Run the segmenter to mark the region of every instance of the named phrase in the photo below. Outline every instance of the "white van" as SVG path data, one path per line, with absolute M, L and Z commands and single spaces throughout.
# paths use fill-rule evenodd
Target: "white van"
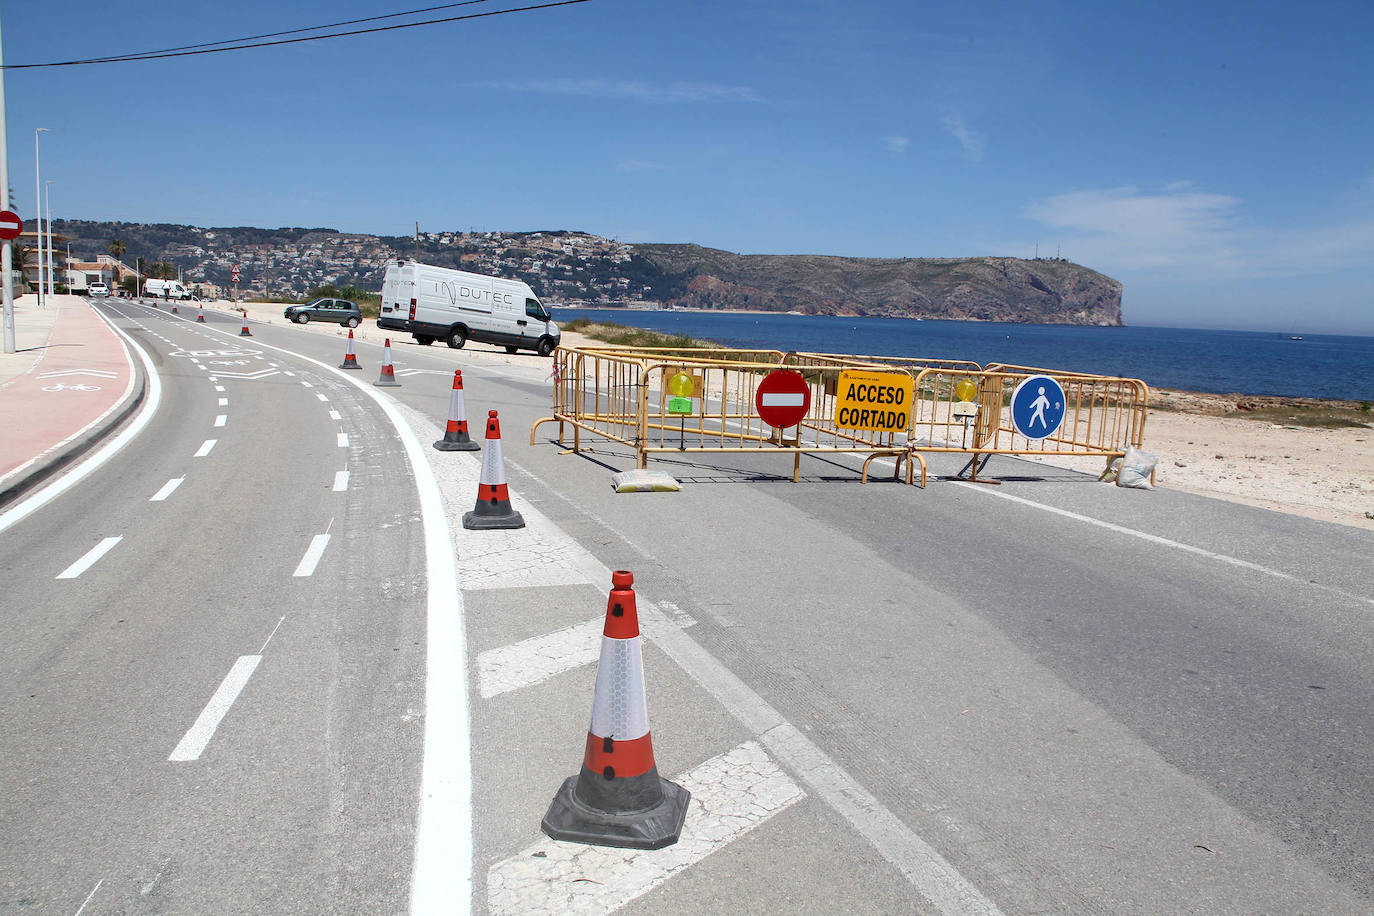
M 415 263 L 402 258 L 388 263 L 384 275 L 378 324 L 379 329 L 409 332 L 422 346 L 444 339 L 450 348 L 461 348 L 468 339 L 504 346 L 509 353 L 528 348 L 543 356 L 551 355 L 560 342 L 561 332 L 527 283 Z
M 188 300 L 192 294 L 177 280 L 147 279 L 145 286 L 145 295 L 157 298 Z

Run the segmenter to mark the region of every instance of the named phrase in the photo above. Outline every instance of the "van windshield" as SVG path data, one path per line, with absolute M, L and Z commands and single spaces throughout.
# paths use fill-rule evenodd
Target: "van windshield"
M 549 321 L 550 317 L 541 304 L 536 300 L 527 298 L 525 308 L 527 316 L 540 321 Z

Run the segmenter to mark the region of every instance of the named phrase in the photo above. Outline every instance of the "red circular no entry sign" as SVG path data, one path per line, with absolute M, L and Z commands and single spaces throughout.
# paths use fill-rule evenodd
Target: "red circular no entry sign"
M 9 240 L 18 238 L 23 230 L 23 223 L 21 218 L 18 214 L 8 210 L 1 210 L 0 215 L 0 239 Z
M 811 397 L 810 387 L 800 373 L 789 370 L 776 370 L 763 378 L 756 388 L 755 404 L 759 417 L 766 423 L 775 428 L 786 428 L 797 425 L 806 415 L 809 409 Z

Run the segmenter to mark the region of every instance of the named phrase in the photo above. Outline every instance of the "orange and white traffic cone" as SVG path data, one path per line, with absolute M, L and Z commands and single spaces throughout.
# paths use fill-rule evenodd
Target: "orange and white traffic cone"
M 387 338 L 384 345 L 384 352 L 383 361 L 380 372 L 379 378 L 374 384 L 375 386 L 390 387 L 399 387 L 400 383 L 396 380 L 391 355 L 390 340 Z
M 347 347 L 343 362 L 339 366 L 340 369 L 347 369 L 360 370 L 361 368 L 356 359 L 353 330 L 349 329 Z
M 240 337 L 249 337 L 253 336 L 249 328 L 248 323 L 247 310 L 243 311 L 242 327 L 240 333 Z
M 440 440 L 433 443 L 434 448 L 444 451 L 471 451 L 480 450 L 480 446 L 470 438 L 465 412 L 464 394 L 461 371 L 455 370 L 450 403 L 449 417 L 444 437 Z
M 511 507 L 504 470 L 498 415 L 496 410 L 490 410 L 486 429 L 486 441 L 475 509 L 463 515 L 463 528 L 475 530 L 524 528 L 523 517 Z
M 203 306 L 200 305 L 197 319 L 197 323 L 205 323 L 205 319 L 203 310 Z
M 542 830 L 553 839 L 616 847 L 655 849 L 674 844 L 679 838 L 691 796 L 686 789 L 659 776 L 654 759 L 648 719 L 636 603 L 631 571 L 614 571 L 604 627 L 592 714 L 580 773 L 563 782 L 541 823 Z
M 171 307 L 171 312 L 174 314 L 179 314 L 179 310 L 177 305 L 174 302 Z

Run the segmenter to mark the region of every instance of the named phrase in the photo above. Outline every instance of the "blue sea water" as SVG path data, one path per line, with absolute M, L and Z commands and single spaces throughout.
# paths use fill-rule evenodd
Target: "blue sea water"
M 704 339 L 735 347 L 868 355 L 966 359 L 985 365 L 993 362 L 1143 379 L 1149 386 L 1204 392 L 1374 401 L 1374 337 L 1302 334 L 1302 340 L 1290 340 L 1290 335 L 1261 332 L 1143 327 L 1097 327 L 695 311 L 554 308 L 555 320 L 566 321 L 581 317 Z

